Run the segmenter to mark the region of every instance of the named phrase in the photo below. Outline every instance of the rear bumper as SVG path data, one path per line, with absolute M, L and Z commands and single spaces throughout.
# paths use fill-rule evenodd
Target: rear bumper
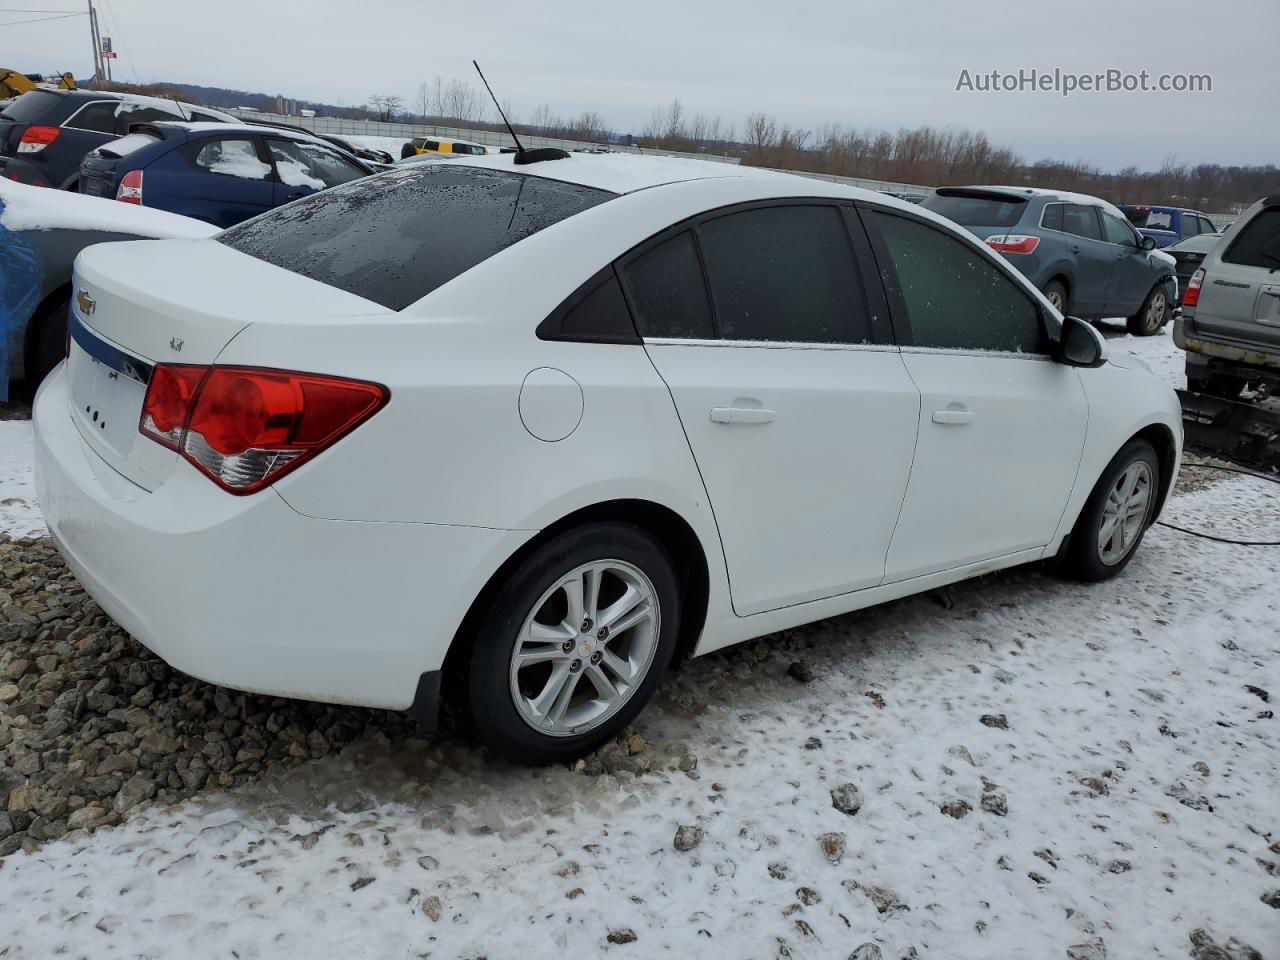
M 1213 361 L 1219 361 L 1236 366 L 1265 370 L 1273 373 L 1280 369 L 1280 351 L 1252 344 L 1209 337 L 1195 327 L 1194 318 L 1183 315 L 1175 319 L 1173 334 L 1175 345 L 1188 352 L 1188 364 L 1208 364 Z
M 39 167 L 27 160 L 17 157 L 0 157 L 0 176 L 23 184 L 46 187 L 51 185 L 45 174 Z
M 439 669 L 458 625 L 488 575 L 531 533 L 428 524 L 329 521 L 302 517 L 270 489 L 249 497 L 228 496 L 182 461 L 159 488 L 149 493 L 114 470 L 85 443 L 70 416 L 65 364 L 44 381 L 34 406 L 37 494 L 56 545 L 87 591 L 115 621 L 174 668 L 204 680 L 252 692 L 396 709 L 412 705 L 422 673 Z

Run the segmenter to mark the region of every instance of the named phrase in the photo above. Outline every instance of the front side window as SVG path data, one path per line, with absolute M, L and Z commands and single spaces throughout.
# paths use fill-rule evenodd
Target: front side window
M 269 146 L 280 180 L 287 185 L 320 190 L 339 185 L 364 176 L 364 171 L 332 150 L 312 143 L 295 141 L 269 140 Z
M 1087 239 L 1102 240 L 1098 218 L 1094 207 L 1081 204 L 1066 204 L 1063 216 L 1063 228 L 1064 232 Z
M 622 271 L 631 299 L 637 325 L 642 336 L 656 338 L 709 339 L 715 336 L 705 282 L 692 232 L 687 229 L 645 251 L 624 265 Z
M 1110 213 L 1105 210 L 1100 210 L 1104 231 L 1104 239 L 1109 243 L 1137 248 L 1138 242 L 1133 230 L 1125 220 Z
M 1184 215 L 1182 219 L 1183 233 L 1183 237 L 1190 237 L 1195 236 L 1201 231 L 1196 217 L 1189 215 Z
M 1262 267 L 1271 270 L 1280 267 L 1280 207 L 1266 207 L 1244 226 L 1222 258 L 1224 262 L 1248 266 Z
M 616 193 L 524 174 L 449 164 L 421 164 L 363 178 L 283 206 L 221 233 L 216 241 L 254 257 L 398 311 L 504 249 L 553 224 L 613 198 Z
M 890 286 L 896 281 L 916 346 L 973 351 L 994 351 L 1039 354 L 1047 351 L 1038 310 L 1029 296 L 983 255 L 960 240 L 930 226 L 903 217 L 877 212 L 875 218 L 892 264 L 892 274 L 885 277 Z
M 271 174 L 271 166 L 260 159 L 254 142 L 250 139 L 215 139 L 201 145 L 192 160 L 195 167 L 209 173 L 255 180 L 267 180 Z
M 831 343 L 864 343 L 872 340 L 869 315 L 843 216 L 837 207 L 826 205 L 770 206 L 717 217 L 697 227 L 715 307 L 720 335 L 723 339 Z

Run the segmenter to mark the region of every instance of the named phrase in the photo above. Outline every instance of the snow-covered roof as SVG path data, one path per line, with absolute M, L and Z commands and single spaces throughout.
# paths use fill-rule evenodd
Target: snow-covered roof
M 1046 197 L 1067 202 L 1102 206 L 1110 212 L 1122 215 L 1118 207 L 1103 199 L 1095 196 L 1048 188 L 999 185 L 958 185 L 938 188 L 942 190 L 964 190 L 993 191 L 1031 198 Z
M 49 188 L 36 187 L 0 179 L 0 225 L 10 231 L 59 229 L 100 230 L 160 239 L 177 238 L 206 238 L 219 232 L 218 227 L 184 216 L 101 198 Z

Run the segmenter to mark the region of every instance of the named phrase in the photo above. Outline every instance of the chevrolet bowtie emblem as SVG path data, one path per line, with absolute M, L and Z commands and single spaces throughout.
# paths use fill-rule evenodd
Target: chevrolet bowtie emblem
M 90 296 L 86 290 L 80 289 L 77 295 L 77 303 L 82 313 L 87 316 L 93 314 L 96 307 L 96 300 Z

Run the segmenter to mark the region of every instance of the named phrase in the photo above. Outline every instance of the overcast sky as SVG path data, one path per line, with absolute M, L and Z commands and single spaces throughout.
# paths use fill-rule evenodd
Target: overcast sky
M 1011 146 L 1028 159 L 1084 160 L 1106 168 L 1158 166 L 1171 155 L 1186 163 L 1260 164 L 1280 162 L 1280 54 L 1280 0 L 1079 0 L 986 4 L 892 0 L 652 0 L 624 3 L 607 0 L 364 0 L 220 0 L 195 4 L 179 0 L 98 0 L 103 33 L 113 36 L 120 79 L 183 81 L 355 105 L 375 94 L 396 93 L 411 101 L 419 82 L 434 76 L 474 78 L 469 59 L 478 58 L 498 93 L 525 120 L 541 102 L 565 116 L 596 109 L 613 130 L 642 131 L 656 108 L 678 96 L 690 113 L 718 114 L 741 131 L 746 115 L 759 110 L 813 130 L 828 122 L 893 130 L 924 125 L 982 130 L 994 143 Z M 962 69 L 973 74 L 1034 68 L 1085 73 L 1107 70 L 1210 74 L 1213 90 L 1207 93 L 957 93 Z M 86 17 L 12 25 L 40 14 L 0 11 L 0 65 L 30 71 L 92 73 Z M 80 0 L 6 0 L 15 8 L 56 11 L 80 9 Z

